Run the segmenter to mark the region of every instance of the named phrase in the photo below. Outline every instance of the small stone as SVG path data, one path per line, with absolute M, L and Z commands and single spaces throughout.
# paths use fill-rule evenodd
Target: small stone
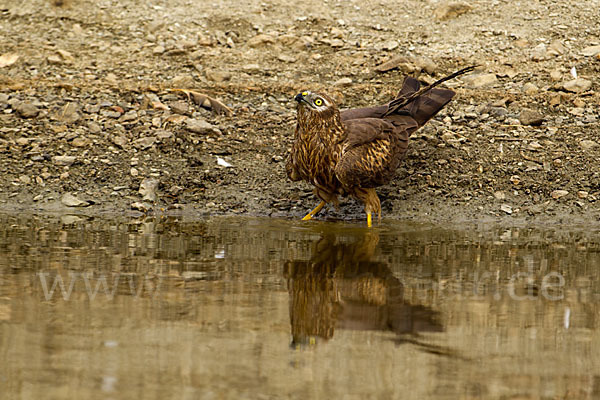
M 232 74 L 229 72 L 225 71 L 209 70 L 205 70 L 205 74 L 206 78 L 212 81 L 217 82 L 222 82 L 230 80 L 232 78 Z
M 589 46 L 583 49 L 580 54 L 584 56 L 593 56 L 600 55 L 600 45 L 597 45 L 593 46 Z
M 118 134 L 117 135 L 111 136 L 110 139 L 114 144 L 122 148 L 123 148 L 128 144 L 128 140 L 125 136 Z
M 544 147 L 537 141 L 533 141 L 529 143 L 527 147 L 527 150 L 534 151 L 538 151 L 542 149 Z
M 63 122 L 68 125 L 68 124 L 72 124 L 78 121 L 82 117 L 79 113 L 80 106 L 77 103 L 71 102 L 65 105 L 61 111 L 57 114 L 57 119 Z
M 190 131 L 199 134 L 221 134 L 221 131 L 213 125 L 209 123 L 205 120 L 195 119 L 187 119 L 186 124 L 186 128 Z
M 275 40 L 273 36 L 265 34 L 260 34 L 250 39 L 246 42 L 247 46 L 248 46 L 252 48 L 257 48 L 262 47 L 268 45 L 274 44 Z
M 91 142 L 88 138 L 84 137 L 76 137 L 71 143 L 72 145 L 76 147 L 84 147 L 88 146 Z
M 134 177 L 140 176 L 139 175 L 139 170 L 134 167 L 133 166 L 130 170 L 130 175 Z
M 509 215 L 511 215 L 513 212 L 513 210 L 511 206 L 507 204 L 502 204 L 500 208 L 501 210 L 502 211 Z
M 153 146 L 157 139 L 156 137 L 152 136 L 147 136 L 134 140 L 133 142 L 133 146 L 141 150 L 144 150 Z
M 297 59 L 296 57 L 284 54 L 280 54 L 279 56 L 278 54 L 278 60 L 288 63 L 294 63 L 298 60 Z
M 61 203 L 66 206 L 69 207 L 86 207 L 90 205 L 90 203 L 86 201 L 83 201 L 79 199 L 75 196 L 69 193 L 65 193 L 61 198 Z
M 559 94 L 555 94 L 557 95 L 552 95 L 550 99 L 549 100 L 549 105 L 552 106 L 556 106 L 561 104 L 562 96 Z
M 345 87 L 350 86 L 352 83 L 352 79 L 347 77 L 345 77 L 338 80 L 334 83 L 334 86 L 338 86 Z
M 455 18 L 471 10 L 472 6 L 464 2 L 444 2 L 437 7 L 434 11 L 434 17 L 439 21 L 443 21 Z
M 473 88 L 478 88 L 486 86 L 493 84 L 497 82 L 496 74 L 492 73 L 487 73 L 489 74 L 470 75 L 463 78 L 466 84 L 467 84 Z
M 579 93 L 584 92 L 591 89 L 592 85 L 592 81 L 582 78 L 579 78 L 566 82 L 562 85 L 564 89 L 565 90 L 571 92 Z
M 66 166 L 70 166 L 71 165 L 76 161 L 76 156 L 71 156 L 63 155 L 61 156 L 55 156 L 52 158 L 54 163 L 58 165 Z
M 547 49 L 545 44 L 544 43 L 540 43 L 540 44 L 533 48 L 531 52 L 531 56 L 532 60 L 537 61 L 541 61 L 546 59 L 547 57 Z
M 554 81 L 560 81 L 562 78 L 562 72 L 559 70 L 553 70 L 550 74 L 551 79 Z
M 172 196 L 176 196 L 180 194 L 184 189 L 183 187 L 176 185 L 174 185 L 169 188 L 169 192 Z
M 587 151 L 595 148 L 599 146 L 599 143 L 595 141 L 587 139 L 580 141 L 579 144 L 582 149 Z
M 15 110 L 18 115 L 23 118 L 32 118 L 36 117 L 39 113 L 39 110 L 37 106 L 31 103 L 29 103 L 23 102 L 18 105 Z
M 535 84 L 528 82 L 523 87 L 523 92 L 528 95 L 533 95 L 537 93 L 538 93 L 539 89 Z
M 63 59 L 58 55 L 54 54 L 47 57 L 47 60 L 49 64 L 54 65 L 62 64 L 63 63 Z
M 567 49 L 566 48 L 562 43 L 562 42 L 558 40 L 554 40 L 550 45 L 547 50 L 546 54 L 550 56 L 556 56 L 561 55 L 565 53 Z
M 143 196 L 142 200 L 145 201 L 156 202 L 157 198 L 156 190 L 157 190 L 159 184 L 159 180 L 154 178 L 145 178 L 141 183 L 138 192 Z
M 162 130 L 162 129 L 154 132 L 155 137 L 159 139 L 160 140 L 169 139 L 173 137 L 173 132 L 166 130 Z
M 169 104 L 169 105 L 172 111 L 177 114 L 181 114 L 183 115 L 187 113 L 189 109 L 189 107 L 188 103 L 181 101 L 176 101 Z
M 581 190 L 577 192 L 577 194 L 578 198 L 582 199 L 586 199 L 588 197 L 589 193 L 586 191 Z
M 158 55 L 163 54 L 165 52 L 165 48 L 163 46 L 159 45 L 155 47 L 154 46 L 153 51 L 152 49 L 153 54 Z
M 26 146 L 33 140 L 30 138 L 20 137 L 15 140 L 15 142 L 20 146 Z
M 64 61 L 64 62 L 69 64 L 73 62 L 74 60 L 74 58 L 72 54 L 68 51 L 62 49 L 58 49 L 57 52 L 59 55 Z
M 102 127 L 97 123 L 93 121 L 89 121 L 87 125 L 89 132 L 93 134 L 97 134 L 101 133 L 102 129 Z
M 583 116 L 585 113 L 585 109 L 581 107 L 576 107 L 569 110 L 569 113 L 576 116 Z
M 250 64 L 246 64 L 242 66 L 242 70 L 245 72 L 250 73 L 256 73 L 261 71 L 262 69 L 258 64 L 252 63 Z
M 19 181 L 24 184 L 26 184 L 26 185 L 31 183 L 31 178 L 29 176 L 25 175 L 21 175 L 19 178 Z
M 171 85 L 174 87 L 179 88 L 190 88 L 195 86 L 195 80 L 192 75 L 184 74 L 183 74 L 175 76 L 171 81 Z
M 131 208 L 145 213 L 146 212 L 152 209 L 152 205 L 148 203 L 144 202 L 135 202 L 131 204 Z
M 551 192 L 551 197 L 556 200 L 568 195 L 569 193 L 568 191 L 564 190 L 555 190 Z
M 519 119 L 522 125 L 537 126 L 541 125 L 544 121 L 544 116 L 540 113 L 533 110 L 525 109 L 520 112 Z
M 515 175 L 511 176 L 510 180 L 513 185 L 519 185 L 521 183 L 521 179 L 518 175 Z
M 495 192 L 494 193 L 494 197 L 498 200 L 505 200 L 506 198 L 506 196 L 504 192 L 502 191 L 497 191 Z
M 391 40 L 383 43 L 383 49 L 390 51 L 394 50 L 399 47 L 399 42 L 395 40 Z

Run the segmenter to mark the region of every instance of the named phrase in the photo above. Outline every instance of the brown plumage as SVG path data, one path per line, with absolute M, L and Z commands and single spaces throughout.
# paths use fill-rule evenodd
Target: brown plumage
M 433 117 L 451 100 L 455 93 L 450 89 L 433 88 L 441 83 L 471 70 L 475 67 L 467 67 L 421 89 L 417 79 L 407 77 L 397 97 L 388 103 L 379 106 L 339 111 L 333 100 L 327 95 L 305 91 L 294 97 L 298 102 L 296 127 L 292 149 L 286 167 L 288 176 L 292 181 L 304 180 L 315 186 L 314 193 L 322 202 L 302 219 L 310 219 L 328 203 L 337 204 L 339 195 L 353 197 L 364 204 L 368 225 L 371 226 L 371 213 L 377 213 L 380 218 L 381 206 L 374 188 L 387 184 L 393 177 L 397 168 L 407 152 L 409 136 Z

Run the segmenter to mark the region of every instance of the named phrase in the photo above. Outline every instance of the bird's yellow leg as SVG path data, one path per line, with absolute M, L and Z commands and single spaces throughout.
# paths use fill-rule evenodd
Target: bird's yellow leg
M 312 219 L 312 217 L 320 211 L 326 204 L 326 202 L 325 201 L 321 201 L 316 207 L 305 216 L 302 219 L 303 221 Z
M 368 227 L 372 227 L 372 216 L 370 212 L 368 212 L 367 215 L 367 225 Z

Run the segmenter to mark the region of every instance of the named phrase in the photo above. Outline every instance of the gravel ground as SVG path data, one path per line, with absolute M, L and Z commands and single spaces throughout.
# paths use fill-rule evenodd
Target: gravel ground
M 0 210 L 8 212 L 23 210 L 98 213 L 164 212 L 205 215 L 238 214 L 298 218 L 317 203 L 308 184 L 288 182 L 284 166 L 291 143 L 295 117 L 294 94 L 303 89 L 322 90 L 332 95 L 344 109 L 389 101 L 407 74 L 429 83 L 466 65 L 481 65 L 475 72 L 447 84 L 458 93 L 454 101 L 411 139 L 408 156 L 392 184 L 379 189 L 384 218 L 443 221 L 497 221 L 598 222 L 600 218 L 600 123 L 600 38 L 598 1 L 522 1 L 484 0 L 468 2 L 422 1 L 301 1 L 169 1 L 1 0 L 0 13 Z M 329 209 L 320 218 L 363 218 L 362 209 L 354 200 L 345 200 L 339 210 Z M 204 105 L 226 105 L 232 113 L 217 113 L 198 104 L 176 88 L 192 89 L 211 98 Z

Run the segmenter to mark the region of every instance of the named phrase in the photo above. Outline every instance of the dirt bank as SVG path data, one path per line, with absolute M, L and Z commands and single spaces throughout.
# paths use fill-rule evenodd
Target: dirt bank
M 313 1 L 293 2 L 173 1 L 4 1 L 0 2 L 0 142 L 0 204 L 1 210 L 82 210 L 87 213 L 133 212 L 156 207 L 175 213 L 268 215 L 297 218 L 317 204 L 308 185 L 288 182 L 283 168 L 291 143 L 295 114 L 293 95 L 303 88 L 326 90 L 346 108 L 388 101 L 408 73 L 428 83 L 467 64 L 478 63 L 481 69 L 449 84 L 459 95 L 437 118 L 412 137 L 408 156 L 393 183 L 379 190 L 385 217 L 443 221 L 501 219 L 587 222 L 600 220 L 599 113 L 600 35 L 596 27 L 600 14 L 594 1 L 541 1 L 517 3 L 497 0 L 453 4 L 430 1 Z M 234 114 L 218 115 L 201 107 L 170 88 L 191 88 L 223 102 Z M 362 218 L 360 206 L 348 199 L 339 211 L 330 209 L 323 217 Z

